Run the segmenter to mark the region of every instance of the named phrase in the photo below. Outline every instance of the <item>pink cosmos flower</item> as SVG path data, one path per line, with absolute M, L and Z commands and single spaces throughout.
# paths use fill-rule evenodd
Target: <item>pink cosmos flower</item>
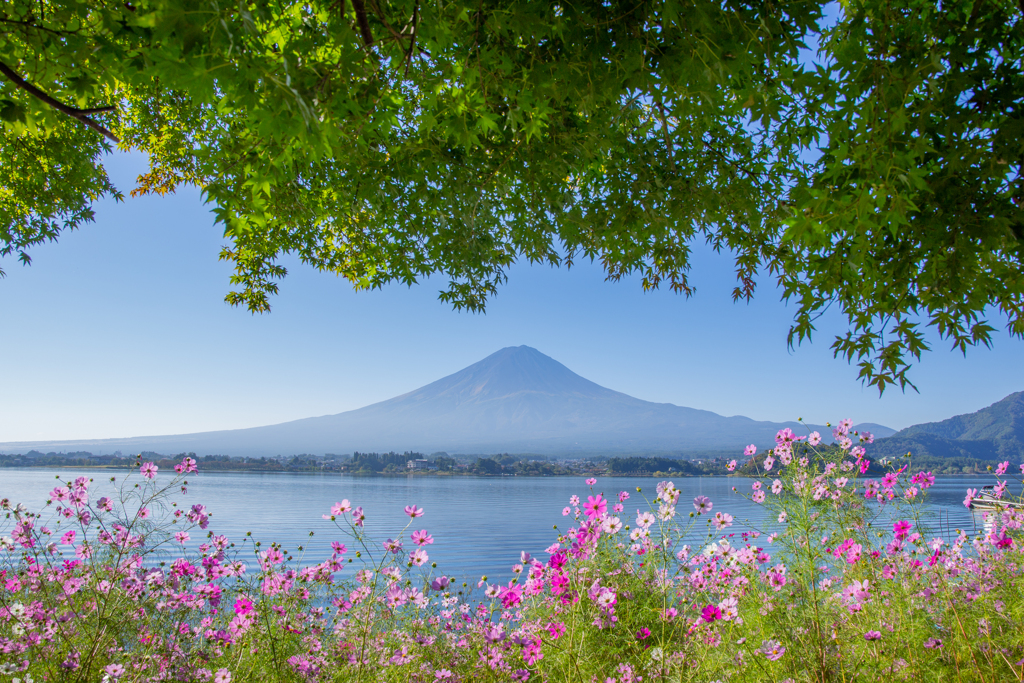
M 589 478 L 585 480 L 586 485 L 591 486 L 595 485 L 598 479 L 594 478 Z
M 197 465 L 195 459 L 185 456 L 179 464 L 174 467 L 175 471 L 180 474 L 185 474 L 197 472 Z
M 557 639 L 566 632 L 566 627 L 564 623 L 560 622 L 549 622 L 546 628 L 551 635 L 552 639 Z
M 701 495 L 694 498 L 693 504 L 698 514 L 708 513 L 712 510 L 713 506 L 711 499 L 706 496 Z
M 416 518 L 424 515 L 423 509 L 418 507 L 414 505 L 409 505 L 404 508 L 404 513 L 412 518 Z
M 415 566 L 421 566 L 427 562 L 429 558 L 427 552 L 421 548 L 414 550 L 409 554 L 409 559 Z
M 623 525 L 618 517 L 607 517 L 602 524 L 602 529 L 605 533 L 612 534 L 616 533 L 622 529 Z
M 259 555 L 262 561 L 261 564 L 265 564 L 267 566 L 284 563 L 284 555 L 280 550 L 274 547 L 272 547 L 266 551 L 261 552 Z
M 809 445 L 813 446 L 817 446 L 821 441 L 821 437 L 820 432 L 814 431 L 809 435 L 808 441 Z
M 420 546 L 434 543 L 433 542 L 433 537 L 425 530 L 419 530 L 421 531 L 416 531 L 411 534 L 411 538 L 415 544 Z
M 114 663 L 109 665 L 104 668 L 104 670 L 109 676 L 111 678 L 115 680 L 122 676 L 125 670 L 121 664 Z
M 643 529 L 649 528 L 657 519 L 649 512 L 640 513 L 638 509 L 636 521 L 637 526 Z
M 624 510 L 624 505 L 621 503 L 616 503 L 613 507 L 613 512 L 618 513 L 622 513 Z
M 772 493 L 777 495 L 781 493 L 783 489 L 783 485 L 780 479 L 775 479 L 772 484 L 771 489 Z
M 784 654 L 787 649 L 775 640 L 764 640 L 761 647 L 758 651 L 771 661 L 779 660 Z
M 871 460 L 866 459 L 861 459 L 859 462 L 859 470 L 862 475 L 867 472 L 869 468 Z
M 716 512 L 712 523 L 714 524 L 715 528 L 719 531 L 729 527 L 733 524 L 734 519 L 732 515 L 728 513 Z
M 924 643 L 924 647 L 927 649 L 938 649 L 942 647 L 942 641 L 939 639 L 933 637 L 929 637 Z
M 765 494 L 763 490 L 754 491 L 751 497 L 751 500 L 756 503 L 762 503 L 765 499 Z
M 348 499 L 343 499 L 342 501 L 334 504 L 331 509 L 331 515 L 336 516 L 340 515 L 352 509 L 352 505 Z
M 70 530 L 61 537 L 61 544 L 68 545 L 73 545 L 75 541 L 76 535 L 76 530 Z
M 883 477 L 881 484 L 882 488 L 887 489 L 891 489 L 895 486 L 898 481 L 898 474 L 894 472 L 887 472 Z
M 998 465 L 994 473 L 998 476 L 1004 475 L 1009 466 L 1009 461 L 1004 461 Z
M 627 491 L 622 491 L 618 494 L 618 498 L 619 502 L 623 502 L 628 499 L 629 499 L 630 495 Z
M 571 507 L 567 506 L 563 508 L 562 513 L 563 516 L 568 516 L 571 511 Z
M 355 525 L 359 527 L 363 527 L 365 520 L 365 516 L 362 506 L 353 509 L 352 514 L 353 520 Z
M 600 493 L 596 496 L 588 496 L 588 501 L 582 505 L 583 509 L 586 515 L 589 519 L 594 519 L 606 513 L 607 509 L 607 502 Z
M 970 508 L 972 504 L 974 498 L 977 497 L 977 488 L 968 488 L 966 496 L 963 502 L 964 506 Z
M 152 462 L 146 462 L 140 467 L 140 471 L 141 475 L 151 480 L 155 478 L 159 467 Z
M 70 488 L 66 487 L 55 487 L 50 493 L 50 497 L 56 500 L 61 501 L 65 501 L 69 499 L 70 493 Z M 1024 466 L 1021 467 L 1024 469 Z
M 184 544 L 190 540 L 190 536 L 189 536 L 188 532 L 183 531 L 179 531 L 174 534 L 175 539 L 181 544 Z
M 729 462 L 726 467 L 727 471 L 731 472 L 735 470 L 737 465 L 737 461 L 734 459 Z
M 912 527 L 912 523 L 903 519 L 893 524 L 893 530 L 895 538 L 902 540 L 906 538 L 909 532 Z
M 775 463 L 775 459 L 771 456 L 767 456 L 764 460 L 764 467 L 766 471 L 770 471 Z
M 230 683 L 231 679 L 231 674 L 229 670 L 225 668 L 220 668 L 216 673 L 213 678 L 214 683 Z
M 240 596 L 234 603 L 234 609 L 235 613 L 241 616 L 245 616 L 252 613 L 254 610 L 253 602 L 248 598 L 244 596 Z
M 745 448 L 744 453 L 745 456 L 754 456 L 757 452 L 757 448 L 755 444 L 750 444 Z
M 872 631 L 867 631 L 864 635 L 865 640 L 870 641 L 875 641 L 881 639 L 881 634 L 879 631 L 871 630 Z
M 707 623 L 712 623 L 722 618 L 722 611 L 718 606 L 709 604 L 701 610 L 701 618 Z
M 636 634 L 636 638 L 639 640 L 643 640 L 651 636 L 651 632 L 648 627 L 644 627 L 639 630 Z

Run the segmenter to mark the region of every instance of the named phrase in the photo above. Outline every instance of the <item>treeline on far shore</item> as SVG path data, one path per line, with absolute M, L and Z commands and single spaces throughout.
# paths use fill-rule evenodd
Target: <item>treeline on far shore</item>
M 96 455 L 86 452 L 56 453 L 0 454 L 0 467 L 59 467 L 128 469 L 142 462 L 153 462 L 161 468 L 171 469 L 186 455 L 197 459 L 204 471 L 311 472 L 367 475 L 432 475 L 441 476 L 464 475 L 493 476 L 564 476 L 586 474 L 613 476 L 672 476 L 679 477 L 725 475 L 728 460 L 717 453 L 710 457 L 618 456 L 599 456 L 563 458 L 533 454 L 453 455 L 441 452 L 428 455 L 417 452 L 401 452 L 310 455 L 306 454 L 271 457 L 233 457 L 225 455 L 197 456 L 194 452 L 168 455 L 151 452 L 129 455 Z M 910 461 L 914 469 L 944 475 L 962 475 L 983 474 L 994 468 L 994 460 L 964 457 L 947 458 L 926 455 L 872 460 L 867 476 L 876 476 Z M 762 469 L 766 450 L 751 458 L 739 457 L 735 474 L 752 476 Z
M 692 459 L 654 456 L 601 456 L 562 458 L 533 454 L 453 455 L 442 452 L 427 454 L 411 451 L 401 452 L 310 455 L 306 454 L 271 457 L 238 457 L 184 453 L 170 455 L 148 452 L 128 455 L 120 454 L 96 455 L 88 452 L 48 453 L 33 451 L 25 454 L 0 454 L 0 467 L 59 467 L 128 469 L 142 462 L 153 462 L 162 469 L 170 469 L 185 456 L 196 458 L 203 471 L 324 472 L 365 475 L 422 475 L 541 476 L 596 475 L 651 476 L 655 475 L 700 476 L 724 473 L 725 460 L 720 457 Z

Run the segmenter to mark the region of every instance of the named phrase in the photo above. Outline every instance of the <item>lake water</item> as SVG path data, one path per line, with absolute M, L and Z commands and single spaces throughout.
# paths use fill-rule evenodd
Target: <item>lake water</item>
M 572 526 L 572 517 L 562 517 L 562 510 L 574 493 L 585 500 L 590 491 L 582 477 L 527 478 L 523 477 L 362 477 L 333 474 L 200 472 L 189 476 L 188 494 L 171 496 L 185 507 L 202 502 L 212 514 L 209 529 L 239 542 L 249 531 L 265 544 L 275 540 L 292 552 L 299 545 L 305 546 L 308 564 L 328 558 L 332 539 L 354 544 L 321 515 L 328 514 L 332 504 L 346 498 L 365 509 L 367 534 L 378 543 L 401 532 L 409 520 L 402 508 L 413 503 L 426 511 L 406 532 L 405 549 L 413 547 L 407 536 L 412 530 L 427 529 L 435 539 L 427 548 L 440 573 L 476 580 L 483 573 L 494 579 L 508 578 L 522 550 L 544 558 L 543 550 L 558 539 L 553 524 L 564 530 Z M 952 537 L 958 528 L 974 534 L 982 529 L 982 516 L 963 507 L 964 490 L 994 483 L 993 476 L 973 477 L 938 477 L 923 508 L 922 520 L 926 536 Z M 760 507 L 731 490 L 750 492 L 750 480 L 736 477 L 673 478 L 681 494 L 678 510 L 685 515 L 692 508 L 688 502 L 698 495 L 711 497 L 715 511 L 729 512 L 737 519 L 733 531 L 751 528 L 769 532 L 777 528 L 773 520 L 765 520 Z M 121 481 L 128 471 L 33 468 L 0 468 L 0 495 L 39 511 L 59 474 L 65 480 L 80 476 L 92 476 L 91 500 L 112 492 L 111 475 Z M 613 499 L 622 489 L 632 494 L 621 517 L 624 524 L 633 524 L 637 508 L 649 509 L 643 498 L 653 499 L 658 478 L 602 477 L 592 489 Z M 707 528 L 701 523 L 691 542 L 698 544 L 706 539 Z M 161 473 L 156 482 L 170 482 L 170 476 Z M 190 545 L 194 548 L 201 534 L 197 530 Z

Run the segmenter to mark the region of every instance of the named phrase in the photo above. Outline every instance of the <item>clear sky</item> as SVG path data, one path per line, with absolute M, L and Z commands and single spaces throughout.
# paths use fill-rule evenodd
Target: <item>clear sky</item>
M 8 276 L 0 282 L 4 371 L 0 403 L 0 441 L 119 437 L 248 427 L 349 410 L 401 394 L 460 369 L 507 345 L 531 345 L 599 384 L 644 399 L 769 420 L 834 421 L 845 417 L 899 428 L 979 409 L 1024 388 L 1024 344 L 1000 330 L 991 349 L 969 350 L 966 359 L 939 340 L 910 375 L 922 393 L 888 391 L 882 398 L 856 381 L 856 368 L 832 357 L 829 347 L 834 333 L 846 331 L 838 314 L 823 317 L 815 340 L 789 352 L 785 340 L 793 309 L 784 305 L 771 282 L 764 280 L 753 303 L 731 303 L 732 267 L 729 258 L 698 247 L 692 274 L 698 293 L 690 299 L 664 291 L 644 294 L 637 279 L 606 283 L 600 267 L 582 264 L 569 271 L 518 265 L 485 314 L 456 313 L 436 298 L 443 281 L 355 293 L 346 281 L 291 261 L 271 314 L 256 316 L 223 303 L 231 267 L 216 258 L 225 238 L 194 188 L 169 196 L 100 202 L 95 223 L 32 251 L 33 264 L 26 268 L 9 258 L 1 262 Z M 106 162 L 116 182 L 126 195 L 143 164 L 140 156 L 117 155 Z

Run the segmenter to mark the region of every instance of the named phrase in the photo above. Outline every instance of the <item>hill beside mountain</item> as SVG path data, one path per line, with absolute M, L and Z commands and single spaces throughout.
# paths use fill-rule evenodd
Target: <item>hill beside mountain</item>
M 914 425 L 876 442 L 867 450 L 870 456 L 876 458 L 901 456 L 909 452 L 915 456 L 954 457 L 967 457 L 985 460 L 1024 460 L 1024 392 L 1018 392 L 974 413 L 960 415 L 938 422 Z
M 681 454 L 712 450 L 733 450 L 738 453 L 750 442 L 764 448 L 773 445 L 776 432 L 786 426 L 802 434 L 813 428 L 828 434 L 826 427 L 757 421 L 741 416 L 725 417 L 709 411 L 641 400 L 590 382 L 532 347 L 507 347 L 460 371 L 400 396 L 352 411 L 255 428 L 177 435 L 98 440 L 0 444 L 0 451 L 12 452 L 72 450 L 175 453 L 185 451 L 258 457 L 302 453 L 350 453 L 354 451 L 405 451 L 471 453 L 507 452 L 564 455 L 639 453 Z M 864 427 L 882 436 L 894 431 L 880 426 Z

